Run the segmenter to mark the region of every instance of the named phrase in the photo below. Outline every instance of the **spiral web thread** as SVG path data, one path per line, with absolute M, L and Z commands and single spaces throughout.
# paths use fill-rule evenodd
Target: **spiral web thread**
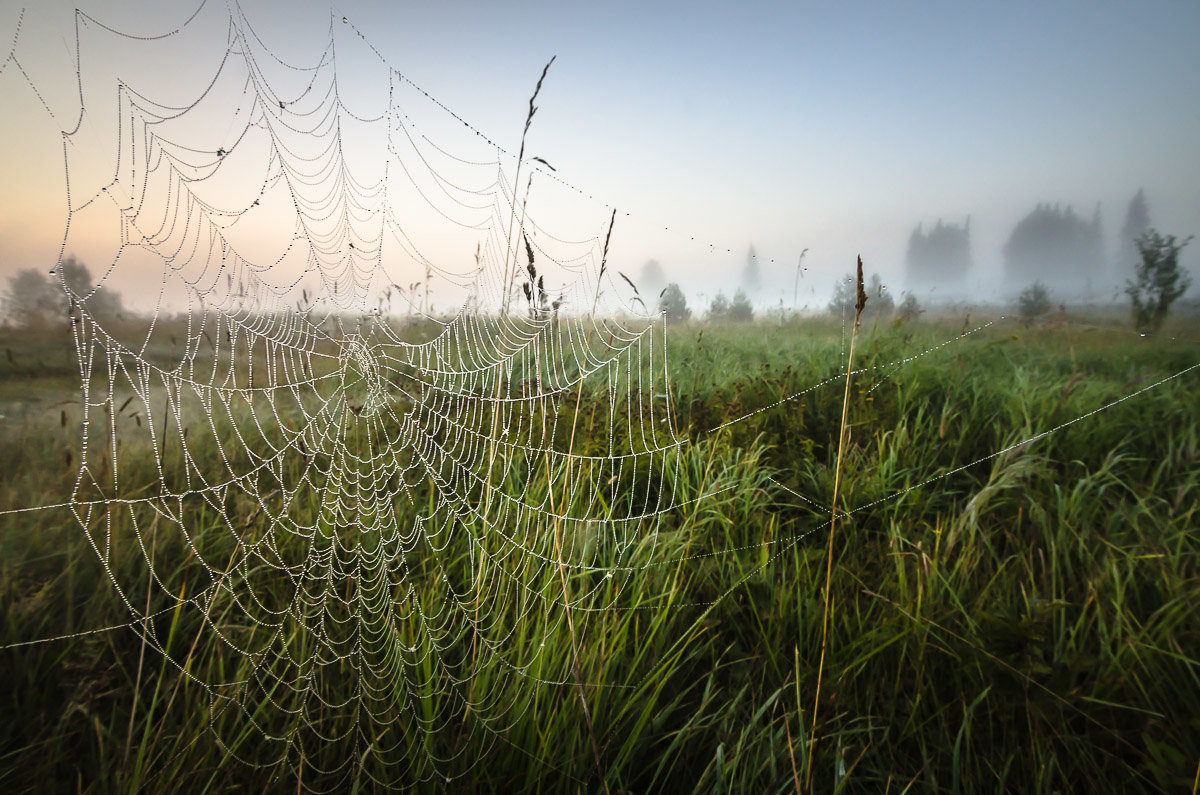
M 285 765 L 308 785 L 336 787 L 351 776 L 385 770 L 411 781 L 471 769 L 467 751 L 498 740 L 519 718 L 517 689 L 570 683 L 570 665 L 545 653 L 569 632 L 586 638 L 589 616 L 601 610 L 653 609 L 622 600 L 623 584 L 652 564 L 660 518 L 680 507 L 675 488 L 678 453 L 662 325 L 603 309 L 629 310 L 604 267 L 604 225 L 571 241 L 548 231 L 507 174 L 515 159 L 385 62 L 348 20 L 331 19 L 327 45 L 312 66 L 292 65 L 265 46 L 237 6 L 204 3 L 179 29 L 158 37 L 132 37 L 77 14 L 80 117 L 63 136 L 69 210 L 64 253 L 76 224 L 93 218 L 119 233 L 115 254 L 95 286 L 66 289 L 82 392 L 82 456 L 68 504 L 141 637 L 212 699 L 213 730 L 232 756 L 252 765 Z M 88 174 L 82 152 L 101 126 L 89 109 L 109 94 L 86 81 L 79 41 L 95 36 L 170 62 L 194 28 L 215 21 L 226 29 L 206 81 L 184 103 L 157 100 L 128 75 L 118 75 L 107 174 Z M 96 296 L 149 272 L 160 275 L 154 312 L 147 320 L 99 316 Z M 371 113 L 344 99 L 338 64 L 348 51 L 367 55 L 388 101 Z M 458 270 L 425 250 L 440 234 L 477 243 Z M 188 560 L 165 576 L 154 567 L 161 549 L 173 544 Z M 424 111 L 454 119 L 435 144 L 417 118 Z M 430 290 L 462 301 L 449 319 L 431 311 Z M 424 739 L 440 732 L 459 738 L 449 758 Z M 567 193 L 581 191 L 528 161 L 521 165 Z M 331 767 L 313 750 L 332 742 L 348 749 Z M 16 56 L 16 38 L 7 58 L 51 112 Z M 608 429 L 607 439 L 576 433 L 583 424 Z M 1106 406 L 1019 443 L 1026 444 L 1103 410 Z M 1200 366 L 1194 365 L 1123 398 L 1129 399 Z M 232 653 L 240 666 L 204 664 Z M 581 397 L 606 393 L 599 412 Z M 764 411 L 823 386 L 823 382 L 753 413 Z M 882 367 L 892 373 L 916 356 Z

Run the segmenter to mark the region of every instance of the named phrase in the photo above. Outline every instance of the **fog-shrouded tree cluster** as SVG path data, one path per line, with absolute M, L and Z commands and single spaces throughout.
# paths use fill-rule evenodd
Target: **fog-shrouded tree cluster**
M 67 300 L 65 295 L 58 285 L 52 282 L 41 272 L 28 267 L 19 271 L 8 279 L 8 287 L 3 298 L 3 309 L 6 322 L 14 326 L 27 328 L 45 325 L 53 318 L 66 316 Z
M 940 218 L 935 225 L 926 232 L 920 223 L 910 235 L 906 258 L 906 264 L 910 284 L 926 284 L 953 285 L 963 283 L 972 265 L 970 245 L 970 218 L 961 225 L 945 224 Z
M 735 294 L 729 308 L 728 318 L 730 321 L 744 323 L 752 321 L 754 316 L 753 306 L 744 291 L 738 290 Z
M 1105 245 L 1099 204 L 1089 218 L 1078 213 L 1072 206 L 1040 202 L 1013 226 L 1002 249 L 1005 281 L 1014 288 L 1040 281 L 1046 289 L 1066 300 L 1096 300 L 1110 293 L 1115 300 L 1117 285 L 1123 285 L 1141 260 L 1138 241 L 1152 226 L 1149 205 L 1145 191 L 1140 188 L 1125 207 L 1123 222 L 1110 250 Z M 947 223 L 940 219 L 932 226 L 919 222 L 909 235 L 906 253 L 906 275 L 909 288 L 939 287 L 944 295 L 954 295 L 963 288 L 975 264 L 971 243 L 972 219 L 968 216 L 962 224 Z
M 897 309 L 897 317 L 904 321 L 916 321 L 925 311 L 921 306 L 919 301 L 911 291 L 905 291 L 903 294 L 904 297 Z
M 1078 216 L 1070 206 L 1039 204 L 1034 210 L 1017 223 L 1003 249 L 1007 280 L 1012 284 L 1026 284 L 1036 280 L 1042 281 L 1047 287 L 1068 292 L 1094 289 L 1104 274 L 1104 261 L 1099 207 L 1090 222 Z
M 23 328 L 36 328 L 54 324 L 58 320 L 66 317 L 71 307 L 71 297 L 62 289 L 57 268 L 51 277 L 38 270 L 27 268 L 18 271 L 8 279 L 8 286 L 3 296 L 4 319 L 7 324 Z M 124 319 L 125 312 L 120 295 L 102 284 L 98 286 L 86 265 L 69 255 L 60 265 L 62 278 L 72 293 L 81 300 L 88 315 L 101 323 Z

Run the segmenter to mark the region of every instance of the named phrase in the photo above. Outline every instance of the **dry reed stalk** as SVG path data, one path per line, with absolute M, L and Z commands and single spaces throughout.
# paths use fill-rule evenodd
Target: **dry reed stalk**
M 827 547 L 821 644 L 813 712 L 813 726 L 809 741 L 808 758 L 805 776 L 805 791 L 810 793 L 815 749 L 817 744 L 818 716 L 824 664 L 827 646 L 828 620 L 830 608 L 832 565 L 838 501 L 844 451 L 848 432 L 847 418 L 853 367 L 853 358 L 857 333 L 867 298 L 864 288 L 862 259 L 859 255 L 857 262 L 855 315 L 850 340 L 842 409 L 839 430 L 839 441 L 835 469 L 835 478 L 831 506 L 831 521 Z
M 604 793 L 609 792 L 603 769 L 590 711 L 582 685 L 582 673 L 579 661 L 579 649 L 570 606 L 568 585 L 565 574 L 565 566 L 562 556 L 561 525 L 553 505 L 553 491 L 549 458 L 547 451 L 546 460 L 548 492 L 551 496 L 551 508 L 556 517 L 554 523 L 554 539 L 560 579 L 564 600 L 563 604 L 572 645 L 572 665 L 577 695 L 582 707 L 595 763 Z M 563 488 L 568 491 L 571 474 L 571 464 L 583 388 L 583 374 L 581 365 L 577 387 L 576 401 L 573 413 L 569 443 L 564 465 Z M 596 331 L 595 316 L 602 279 L 606 269 L 608 251 L 616 213 L 614 207 L 605 241 L 589 323 L 591 331 Z M 564 504 L 569 504 L 569 491 L 565 496 Z
M 537 110 L 535 102 L 549 69 L 557 56 L 553 56 L 545 66 L 528 104 L 528 111 L 521 139 L 518 156 L 518 160 L 513 182 L 514 200 L 511 207 L 509 228 L 506 240 L 506 251 L 505 268 L 503 284 L 502 315 L 507 313 L 510 294 L 510 265 L 515 263 L 513 240 L 513 226 L 516 215 L 516 198 L 515 193 L 518 188 L 521 169 L 523 162 L 527 134 Z M 522 213 L 522 226 L 524 215 L 524 207 Z
M 555 546 L 567 620 L 572 646 L 572 664 L 577 694 L 582 706 L 595 764 L 604 792 L 608 792 L 592 720 L 582 683 L 578 643 L 569 602 L 569 593 L 561 551 L 561 523 L 555 519 Z M 507 314 L 511 295 L 510 282 L 515 261 L 512 228 L 516 218 L 515 200 L 511 212 L 507 240 L 501 317 Z M 518 186 L 527 134 L 537 110 L 535 102 L 548 71 L 557 56 L 553 56 L 544 68 L 529 102 L 529 107 L 520 145 L 517 167 L 513 184 Z M 485 484 L 489 484 L 495 458 L 498 427 L 498 408 L 502 382 L 498 369 L 495 385 L 496 402 L 492 413 L 492 426 L 489 443 L 489 461 Z M 603 275 L 609 241 L 606 237 L 601 269 Z M 526 203 L 522 203 L 521 223 L 519 229 L 522 236 L 526 207 Z M 491 494 L 490 489 L 485 496 L 485 517 L 490 507 Z M 552 495 L 552 483 L 547 452 L 547 466 L 548 488 Z M 472 666 L 475 660 L 477 632 L 472 640 Z M 564 485 L 569 483 L 570 469 L 569 464 L 564 476 Z M 573 424 L 571 447 L 568 451 L 568 461 L 575 437 Z M 531 267 L 533 258 L 532 248 L 527 246 Z M 480 605 L 476 600 L 476 628 Z M 575 417 L 578 416 L 579 400 L 577 396 Z M 611 238 L 612 224 L 610 220 L 609 234 Z M 485 557 L 481 555 L 481 571 Z M 594 327 L 594 301 L 592 323 Z
M 502 285 L 502 296 L 501 317 L 507 315 L 510 295 L 510 266 L 514 264 L 513 227 L 516 217 L 516 199 L 515 192 L 518 186 L 527 135 L 537 109 L 535 102 L 550 67 L 557 56 L 553 56 L 545 66 L 528 104 L 528 110 L 522 134 L 514 180 L 514 194 L 506 243 L 506 253 L 504 275 Z M 502 382 L 501 368 L 497 367 L 496 373 L 491 427 L 489 437 L 488 466 L 484 481 L 484 517 L 490 512 L 491 496 L 490 482 L 496 454 L 496 443 L 499 427 L 499 411 Z M 476 596 L 474 629 L 472 633 L 471 666 L 473 671 L 476 659 L 479 619 L 480 599 Z M 480 572 L 478 581 L 482 581 L 486 556 L 480 554 Z M 468 712 L 473 694 L 473 676 L 468 691 Z M 522 227 L 524 220 L 524 206 L 522 212 Z

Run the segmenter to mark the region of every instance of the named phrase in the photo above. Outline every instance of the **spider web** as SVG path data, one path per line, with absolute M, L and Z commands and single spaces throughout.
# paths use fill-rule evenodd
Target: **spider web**
M 434 756 L 422 737 L 442 733 L 499 737 L 511 719 L 512 687 L 568 683 L 568 669 L 542 652 L 575 613 L 572 639 L 587 636 L 587 614 L 615 605 L 626 579 L 649 558 L 659 518 L 672 507 L 677 440 L 669 404 L 662 331 L 646 318 L 626 323 L 595 311 L 609 280 L 599 233 L 574 242 L 552 237 L 516 198 L 506 153 L 471 133 L 466 157 L 434 143 L 418 129 L 402 98 L 423 99 L 398 71 L 376 62 L 387 105 L 371 114 L 354 109 L 343 95 L 337 46 L 362 41 L 331 24 L 327 47 L 310 67 L 290 65 L 266 48 L 235 5 L 229 9 L 224 45 L 193 96 L 166 102 L 123 73 L 115 76 L 114 171 L 98 173 L 89 144 L 101 126 L 90 102 L 106 81 L 80 68 L 80 122 L 64 136 L 70 229 L 90 223 L 120 229 L 117 253 L 90 291 L 58 279 L 71 298 L 70 321 L 82 386 L 82 454 L 69 505 L 143 640 L 212 698 L 216 733 L 231 755 L 253 765 L 307 767 L 305 778 L 338 782 L 362 769 L 409 770 L 409 780 L 469 769 L 470 760 Z M 81 41 L 93 34 L 143 49 L 140 59 L 169 58 L 209 10 L 203 5 L 186 25 L 162 38 L 134 38 L 78 14 Z M 91 310 L 104 290 L 129 289 L 148 273 L 160 275 L 150 319 L 105 317 Z M 473 261 L 457 272 L 424 253 L 423 240 L 479 234 Z M 583 395 L 603 394 L 607 439 L 575 440 Z M 166 579 L 154 564 L 161 545 L 187 550 L 187 561 Z M 333 742 L 347 747 L 340 766 L 316 770 L 312 748 Z M 433 313 L 429 292 L 456 294 L 463 308 L 449 317 Z M 232 653 L 241 664 L 219 672 L 199 657 Z M 133 549 L 145 565 L 121 562 Z M 417 283 L 399 276 L 424 271 Z
M 237 6 L 202 3 L 185 25 L 163 36 L 134 37 L 77 14 L 80 115 L 63 135 L 69 214 L 62 252 L 89 229 L 99 229 L 116 249 L 96 284 L 82 289 L 55 271 L 68 296 L 83 408 L 81 459 L 68 504 L 131 619 L 127 626 L 212 699 L 212 729 L 230 755 L 254 766 L 286 766 L 308 786 L 337 787 L 359 773 L 411 781 L 464 773 L 474 762 L 467 751 L 497 741 L 520 720 L 520 689 L 573 684 L 570 660 L 551 650 L 583 643 L 596 612 L 630 608 L 623 588 L 639 570 L 664 563 L 655 553 L 661 519 L 680 507 L 676 487 L 682 438 L 676 434 L 663 325 L 637 313 L 605 262 L 615 214 L 605 207 L 592 228 L 564 230 L 543 218 L 522 172 L 556 188 L 556 200 L 578 191 L 545 168 L 506 152 L 388 64 L 349 20 L 332 18 L 324 50 L 308 65 L 291 64 L 264 44 Z M 146 291 L 150 273 L 155 306 L 149 318 L 112 317 L 99 311 L 105 291 Z M 209 54 L 189 93 L 153 79 L 174 64 L 182 46 Z M 118 43 L 140 70 L 84 63 L 83 41 Z M 362 87 L 338 79 L 364 60 L 377 79 Z M 347 748 L 334 766 L 313 769 L 330 743 Z M 434 733 L 455 738 L 449 757 L 424 741 Z M 1093 415 L 1093 411 L 993 454 L 989 459 Z M 170 550 L 184 552 L 167 574 L 155 564 Z M 823 386 L 823 382 L 754 412 L 765 411 Z M 11 52 L 7 61 L 38 91 Z M 437 313 L 433 298 L 459 309 Z M 894 372 L 916 356 L 883 367 Z

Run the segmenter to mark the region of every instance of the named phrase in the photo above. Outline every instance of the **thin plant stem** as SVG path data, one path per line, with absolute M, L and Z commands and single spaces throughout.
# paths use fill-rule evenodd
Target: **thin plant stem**
M 792 770 L 794 784 L 796 795 L 801 795 L 801 786 L 796 765 L 793 741 L 792 737 L 790 733 L 790 728 L 786 709 L 783 718 L 787 742 L 788 752 Z
M 502 288 L 501 319 L 507 315 L 510 295 L 510 267 L 515 264 L 515 249 L 513 231 L 516 214 L 516 197 L 527 135 L 537 110 L 535 102 L 549 69 L 557 56 L 552 56 L 545 66 L 528 104 L 528 110 L 522 134 L 513 184 L 513 198 L 506 244 L 505 268 Z M 502 368 L 497 366 L 496 373 L 491 427 L 489 437 L 488 466 L 483 482 L 485 491 L 483 517 L 488 516 L 491 504 L 491 480 L 496 454 L 496 443 L 499 427 L 499 411 L 502 386 Z M 476 658 L 481 597 L 477 595 L 476 599 L 471 648 L 472 671 L 474 669 Z M 480 554 L 479 581 L 483 579 L 485 556 Z M 473 697 L 474 681 L 474 676 L 468 689 L 468 710 Z M 524 223 L 525 207 L 523 202 L 521 221 L 521 229 Z
M 867 300 L 863 284 L 863 263 L 860 255 L 857 261 L 857 275 L 856 280 L 857 298 L 848 354 L 843 402 L 839 427 L 839 439 L 835 470 L 835 476 L 831 507 L 831 520 L 827 548 L 823 606 L 821 643 L 813 711 L 813 725 L 808 748 L 808 758 L 805 775 L 805 791 L 810 793 L 815 749 L 818 741 L 817 726 L 823 671 L 827 647 L 831 592 L 832 568 L 838 501 L 843 459 L 848 433 L 848 408 L 853 368 L 854 347 L 863 309 Z
M 554 523 L 554 539 L 560 578 L 563 594 L 563 604 L 572 645 L 572 664 L 577 694 L 581 704 L 597 771 L 604 791 L 609 791 L 604 774 L 590 711 L 582 685 L 582 671 L 579 659 L 579 649 L 570 606 L 568 586 L 565 573 L 565 564 L 562 557 L 561 525 L 553 506 L 553 486 L 550 469 L 549 455 L 547 450 L 546 459 L 548 490 L 551 495 L 552 512 L 556 517 Z M 567 452 L 564 464 L 563 489 L 569 490 L 572 457 L 581 402 L 584 377 L 581 366 Z M 595 314 L 603 276 L 606 268 L 607 255 L 616 213 L 614 207 L 605 241 L 589 323 L 590 331 L 596 331 Z M 569 492 L 564 494 L 564 505 L 569 504 Z
M 535 102 L 550 67 L 556 58 L 556 54 L 547 63 L 529 100 L 528 111 L 521 139 L 516 169 L 513 182 L 513 200 L 511 208 L 508 234 L 506 240 L 506 252 L 502 304 L 502 315 L 507 314 L 510 295 L 510 267 L 515 264 L 516 254 L 515 238 L 513 236 L 513 226 L 516 214 L 516 192 L 518 188 L 521 169 L 523 162 L 527 134 L 537 110 Z M 521 215 L 524 217 L 524 207 Z
M 140 647 L 134 685 L 133 699 L 126 739 L 123 761 L 123 768 L 128 771 L 128 763 L 131 750 L 133 733 L 138 704 L 148 631 L 147 627 L 142 625 L 142 640 Z M 151 537 L 151 547 L 147 577 L 147 588 L 146 603 L 144 614 L 150 615 L 151 596 L 153 589 L 153 569 L 156 549 L 159 514 L 155 513 L 151 523 L 150 533 Z

